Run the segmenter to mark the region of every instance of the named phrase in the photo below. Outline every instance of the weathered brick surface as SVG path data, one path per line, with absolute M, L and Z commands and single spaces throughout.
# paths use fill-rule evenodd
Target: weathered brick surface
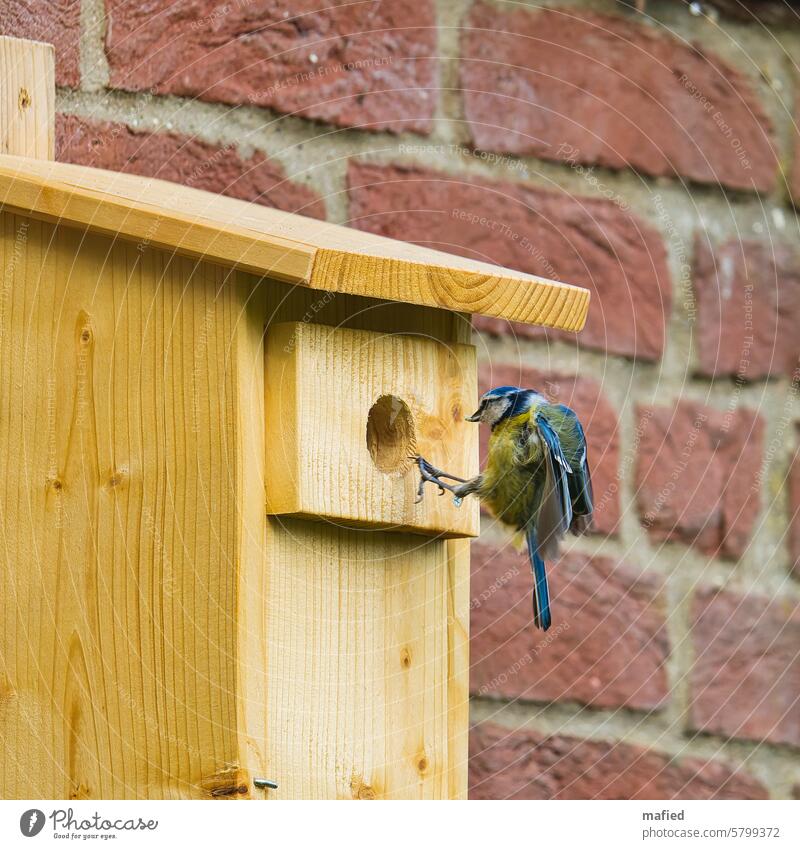
M 693 604 L 692 642 L 695 658 L 691 676 L 690 722 L 694 729 L 725 736 L 800 746 L 800 605 L 788 600 L 774 600 L 754 595 L 741 596 L 732 592 L 705 589 L 698 592 Z
M 767 799 L 767 791 L 756 779 L 721 762 L 705 761 L 690 757 L 674 759 L 663 753 L 628 744 L 586 740 L 562 735 L 547 736 L 531 731 L 511 732 L 489 722 L 472 727 L 470 738 L 470 799 Z
M 789 81 L 785 57 L 759 24 L 729 23 L 741 3 L 725 0 L 713 41 L 750 51 L 763 71 L 711 55 L 709 43 L 696 50 L 662 26 L 626 10 L 582 0 L 555 8 L 481 0 L 462 0 L 461 33 L 437 31 L 436 0 L 104 0 L 108 25 L 82 35 L 90 59 L 106 46 L 112 103 L 105 104 L 97 73 L 82 93 L 56 92 L 58 110 L 136 113 L 139 128 L 64 115 L 57 117 L 58 159 L 163 178 L 323 219 L 325 202 L 295 174 L 318 165 L 331 192 L 346 190 L 355 227 L 589 287 L 593 294 L 587 329 L 578 335 L 475 317 L 493 356 L 482 358 L 480 389 L 505 383 L 530 386 L 575 409 L 586 427 L 596 500 L 595 534 L 616 535 L 620 552 L 635 540 L 622 525 L 620 489 L 631 494 L 650 535 L 635 558 L 594 553 L 598 539 L 568 540 L 569 551 L 550 566 L 555 622 L 547 635 L 532 629 L 530 569 L 525 554 L 508 545 L 497 550 L 498 528 L 473 547 L 471 685 L 481 717 L 504 700 L 533 730 L 509 734 L 488 724 L 473 731 L 471 777 L 473 798 L 761 798 L 767 790 L 747 772 L 752 760 L 774 795 L 800 794 L 800 774 L 787 773 L 792 751 L 800 750 L 799 617 L 790 583 L 800 576 L 800 435 L 786 425 L 787 376 L 800 375 L 800 254 L 779 214 L 800 203 L 800 137 L 778 99 L 795 96 L 800 116 L 800 79 Z M 93 19 L 98 4 L 67 0 L 0 1 L 0 33 L 55 42 L 58 86 L 80 88 L 81 7 Z M 670 643 L 668 602 L 683 592 L 673 568 L 682 551 L 662 539 L 695 545 L 716 572 L 744 552 L 758 524 L 757 546 L 731 577 L 764 568 L 763 592 L 694 590 L 688 605 L 691 649 Z M 170 109 L 175 94 L 181 131 L 200 126 L 208 109 L 190 98 L 245 109 L 246 125 L 263 119 L 255 145 L 286 148 L 278 162 L 236 146 L 153 129 Z M 685 349 L 686 327 L 675 335 L 661 367 L 624 363 L 620 356 L 658 363 L 672 328 L 670 269 L 681 269 L 679 298 L 697 308 L 690 351 Z M 373 129 L 431 135 L 399 147 L 404 166 L 364 162 Z M 439 97 L 439 54 L 451 51 L 459 37 L 461 94 Z M 729 756 L 742 766 L 695 759 L 702 733 L 737 739 Z M 680 709 L 686 744 L 675 759 L 660 750 L 666 712 Z M 567 347 L 516 346 L 512 337 L 554 339 L 607 353 L 568 366 Z M 787 4 L 761 2 L 757 10 L 781 44 L 789 37 Z M 768 493 L 769 522 L 758 504 L 764 455 L 769 455 L 766 482 L 785 478 L 783 491 Z M 579 729 L 570 721 L 554 737 L 544 734 L 570 704 L 583 706 Z M 721 191 L 727 189 L 770 191 L 760 225 L 753 216 L 759 202 Z M 753 409 L 737 409 L 740 387 L 728 378 L 762 382 L 771 403 L 759 402 L 759 385 L 741 388 Z M 651 380 L 681 389 L 652 406 Z M 657 196 L 661 182 L 674 187 L 686 179 L 686 195 L 669 191 L 666 212 Z M 451 145 L 454 121 L 472 136 L 470 149 Z M 518 154 L 552 161 L 542 174 Z M 777 169 L 769 117 L 774 121 L 782 163 Z M 610 402 L 628 393 L 624 414 Z M 780 450 L 764 444 L 767 425 Z M 637 744 L 607 742 L 631 733 Z M 269 111 L 298 118 L 271 122 Z
M 80 81 L 79 54 L 80 30 L 80 0 L 1 0 L 0 5 L 0 35 L 54 43 L 56 55 L 56 81 L 58 85 L 77 87 Z
M 744 380 L 752 380 L 778 374 L 792 375 L 800 363 L 800 334 L 796 331 L 800 323 L 800 254 L 793 248 L 773 241 L 731 240 L 715 248 L 710 246 L 704 233 L 695 239 L 694 287 L 696 292 L 699 323 L 697 337 L 700 373 L 704 375 L 734 375 Z
M 743 189 L 770 190 L 775 184 L 778 162 L 771 143 L 772 127 L 754 83 L 742 73 L 698 45 L 690 46 L 652 28 L 622 18 L 569 9 L 503 11 L 482 1 L 473 8 L 462 44 L 461 80 L 467 117 L 475 144 L 484 149 L 619 168 L 631 167 L 649 175 L 671 175 Z
M 664 349 L 665 317 L 669 315 L 671 292 L 664 242 L 654 229 L 610 201 L 575 197 L 562 193 L 503 182 L 476 181 L 420 169 L 352 163 L 348 172 L 351 224 L 358 228 L 584 286 L 594 293 L 586 327 L 577 338 L 584 345 L 642 359 L 658 359 Z M 503 332 L 510 326 L 505 322 L 481 319 L 476 326 L 492 332 Z M 542 329 L 514 324 L 513 331 L 525 336 L 542 336 Z M 551 334 L 574 340 L 575 334 Z
M 282 167 L 258 153 L 247 159 L 242 158 L 234 147 L 217 147 L 194 138 L 171 133 L 138 133 L 121 123 L 88 121 L 76 116 L 58 114 L 56 128 L 56 158 L 61 161 L 154 177 L 314 217 L 325 218 L 324 204 L 312 189 L 287 179 Z
M 615 409 L 603 394 L 599 383 L 591 378 L 579 375 L 569 375 L 526 367 L 489 363 L 482 363 L 479 370 L 479 390 L 481 394 L 494 386 L 517 385 L 536 389 L 554 403 L 563 403 L 575 410 L 579 417 L 586 433 L 589 463 L 595 499 L 595 511 L 592 531 L 607 534 L 617 533 L 621 514 L 619 486 L 620 482 L 619 459 L 620 452 L 618 420 Z M 480 427 L 481 465 L 485 462 L 489 433 L 488 428 Z
M 554 622 L 546 634 L 532 630 L 532 577 L 526 554 L 509 545 L 499 550 L 484 544 L 473 546 L 471 597 L 471 690 L 474 694 L 540 701 L 576 701 L 596 707 L 659 708 L 669 699 L 666 666 L 669 650 L 660 580 L 656 575 L 643 575 L 606 557 L 569 553 L 548 565 Z
M 641 519 L 653 538 L 660 540 L 675 540 L 695 545 L 705 554 L 738 557 L 744 552 L 759 516 L 760 471 L 763 460 L 764 421 L 756 411 L 746 409 L 724 412 L 690 401 L 679 401 L 672 407 L 638 407 L 640 437 L 637 459 L 636 480 L 638 505 Z
M 230 104 L 254 104 L 335 124 L 370 129 L 429 131 L 435 106 L 437 81 L 435 17 L 432 0 L 386 0 L 380 3 L 334 0 L 322 4 L 315 0 L 257 0 L 219 4 L 210 0 L 106 0 L 108 20 L 106 47 L 113 88 L 188 96 Z

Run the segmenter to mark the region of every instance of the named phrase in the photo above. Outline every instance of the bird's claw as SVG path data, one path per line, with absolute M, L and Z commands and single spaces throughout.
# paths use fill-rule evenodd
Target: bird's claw
M 454 492 L 454 488 L 440 479 L 442 477 L 461 482 L 465 482 L 464 479 L 455 476 L 438 469 L 420 455 L 413 455 L 409 458 L 416 462 L 420 473 L 420 480 L 415 503 L 419 503 L 423 500 L 425 483 L 434 483 L 439 489 L 439 496 L 444 495 L 446 491 Z
M 421 455 L 416 455 L 411 459 L 414 459 L 418 467 L 420 474 L 420 480 L 415 503 L 419 503 L 423 500 L 425 483 L 434 483 L 439 487 L 441 496 L 445 490 L 441 483 L 438 479 L 436 474 L 437 470 L 426 460 Z

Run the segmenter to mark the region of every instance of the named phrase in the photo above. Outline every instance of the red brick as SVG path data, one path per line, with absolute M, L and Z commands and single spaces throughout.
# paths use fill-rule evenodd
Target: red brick
M 586 327 L 577 337 L 586 346 L 650 360 L 659 358 L 664 348 L 665 317 L 669 315 L 671 292 L 664 242 L 655 230 L 611 201 L 576 197 L 564 193 L 503 182 L 477 181 L 418 169 L 351 162 L 348 174 L 351 222 L 354 227 L 587 287 L 594 293 Z M 509 330 L 509 323 L 491 319 L 475 322 L 478 328 L 499 333 Z M 529 337 L 542 337 L 543 329 L 511 324 L 513 332 Z M 551 335 L 574 340 L 576 335 L 548 331 Z
M 484 544 L 473 546 L 471 598 L 471 691 L 477 695 L 540 701 L 575 701 L 595 707 L 624 707 L 648 710 L 661 707 L 669 697 L 666 667 L 669 650 L 663 606 L 659 599 L 661 582 L 657 577 L 637 574 L 633 569 L 608 558 L 571 552 L 548 566 L 554 621 L 546 635 L 532 630 L 532 579 L 526 553 L 515 551 L 511 545 L 499 550 Z
M 739 557 L 745 550 L 759 515 L 760 470 L 763 459 L 764 421 L 757 412 L 747 409 L 722 412 L 691 401 L 680 401 L 671 407 L 639 407 L 639 440 L 636 477 L 638 505 L 642 522 L 655 540 L 674 540 L 694 545 L 705 554 Z
M 745 75 L 698 45 L 688 45 L 651 27 L 616 17 L 569 9 L 503 11 L 480 1 L 474 8 L 462 40 L 461 85 L 464 92 L 465 111 L 475 145 L 483 149 L 614 168 L 630 167 L 652 176 L 677 175 L 699 182 L 718 183 L 734 188 L 767 191 L 774 187 L 777 171 L 771 125 L 754 84 Z
M 80 82 L 79 53 L 80 29 L 80 0 L 4 0 L 0 5 L 0 35 L 54 43 L 56 55 L 56 83 L 62 86 L 77 87 Z
M 158 178 L 313 217 L 325 218 L 324 203 L 312 189 L 287 179 L 281 166 L 267 159 L 260 152 L 244 160 L 234 147 L 217 147 L 194 138 L 171 133 L 137 133 L 121 123 L 94 122 L 70 115 L 58 115 L 56 125 L 56 158 L 61 161 Z
M 479 372 L 479 390 L 481 394 L 494 386 L 517 385 L 536 389 L 555 403 L 562 403 L 574 409 L 580 418 L 586 434 L 590 467 L 595 498 L 595 510 L 592 530 L 604 534 L 617 533 L 621 514 L 619 487 L 620 483 L 619 460 L 620 451 L 618 422 L 615 409 L 602 393 L 600 385 L 591 378 L 545 371 L 525 366 L 497 365 L 482 363 Z M 481 465 L 485 461 L 489 432 L 483 426 L 480 430 L 481 452 Z
M 794 375 L 800 361 L 800 336 L 796 331 L 800 321 L 800 255 L 788 246 L 767 242 L 734 239 L 712 249 L 705 235 L 699 233 L 695 241 L 694 284 L 697 299 L 699 372 L 705 376 L 734 375 L 743 380 L 752 380 L 778 374 Z
M 792 571 L 796 577 L 800 578 L 800 446 L 799 444 L 790 463 L 787 482 L 789 506 L 788 541 L 790 558 Z M 794 434 L 798 439 L 798 429 Z
M 690 724 L 693 729 L 724 736 L 800 746 L 800 605 L 790 600 L 774 600 L 754 595 L 740 596 L 732 592 L 704 589 L 697 594 L 693 604 L 692 642 L 695 658 L 691 674 Z
M 473 727 L 470 734 L 469 797 L 475 799 L 753 799 L 768 799 L 767 790 L 754 778 L 721 762 L 687 758 L 674 759 L 660 752 L 628 744 L 588 740 L 560 735 L 545 736 L 533 731 L 509 731 L 493 724 L 485 723 Z
M 385 0 L 381 3 L 334 0 L 321 4 L 315 0 L 253 0 L 220 4 L 212 0 L 106 0 L 108 23 L 106 46 L 113 88 L 177 95 L 230 104 L 252 104 L 345 126 L 376 130 L 427 132 L 431 129 L 438 83 L 435 18 L 432 0 Z

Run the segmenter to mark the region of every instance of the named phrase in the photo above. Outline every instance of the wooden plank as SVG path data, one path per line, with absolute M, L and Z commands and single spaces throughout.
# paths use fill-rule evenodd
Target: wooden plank
M 280 785 L 273 798 L 446 798 L 448 794 L 448 677 L 447 632 L 448 566 L 445 541 L 421 542 L 418 536 L 390 533 L 368 533 L 302 521 L 273 519 L 269 521 L 268 546 L 269 592 L 266 602 L 269 690 L 266 729 L 270 774 Z
M 450 496 L 438 498 L 435 486 L 429 488 L 420 504 L 416 502 L 419 474 L 410 456 L 418 451 L 435 465 L 466 478 L 477 474 L 477 428 L 463 419 L 477 404 L 475 347 L 400 333 L 392 334 L 297 322 L 272 324 L 267 335 L 266 418 L 267 467 L 266 478 L 267 513 L 331 520 L 349 525 L 406 530 L 451 537 L 478 535 L 480 511 L 472 498 L 457 507 Z
M 0 36 L 0 153 L 49 160 L 54 159 L 54 136 L 55 120 L 54 111 L 55 93 L 54 70 L 55 53 L 53 45 L 29 40 Z
M 449 799 L 467 799 L 468 786 L 469 687 L 470 579 L 470 541 L 462 539 L 448 540 L 448 623 L 447 634 L 448 656 L 448 794 Z
M 370 246 L 367 242 L 360 251 L 321 248 L 316 252 L 311 278 L 312 286 L 325 290 L 384 298 L 388 300 L 436 306 L 451 310 L 501 317 L 512 321 L 577 331 L 583 328 L 588 310 L 589 291 L 581 288 L 562 285 L 543 278 L 535 278 L 480 263 L 463 267 L 459 265 L 458 258 L 430 250 L 426 264 L 413 264 L 401 258 L 370 255 Z
M 154 190 L 151 198 L 148 193 L 139 201 L 133 202 L 115 192 L 116 184 L 138 179 L 126 175 L 110 174 L 116 181 L 99 189 L 88 188 L 65 181 L 40 179 L 35 161 L 15 157 L 12 167 L 4 167 L 9 160 L 0 156 L 0 206 L 26 214 L 30 212 L 42 220 L 79 226 L 91 232 L 103 233 L 113 238 L 135 242 L 140 249 L 155 245 L 192 258 L 217 261 L 278 279 L 298 282 L 310 276 L 314 250 L 308 246 L 276 236 L 268 238 L 256 237 L 251 231 L 230 223 L 223 227 L 213 221 L 189 212 L 191 205 L 168 210 L 158 204 L 158 186 L 151 186 Z M 53 170 L 58 173 L 64 168 L 74 169 L 79 167 L 50 163 L 41 171 L 46 174 Z M 173 184 L 149 181 L 167 189 L 180 189 Z M 91 175 L 106 173 L 90 169 L 79 169 Z M 200 195 L 216 196 L 200 191 Z
M 237 275 L 237 286 L 240 294 L 234 328 L 236 335 L 229 363 L 236 376 L 235 408 L 238 420 L 234 441 L 236 446 L 233 479 L 227 483 L 235 488 L 240 520 L 238 524 L 239 537 L 234 566 L 237 577 L 237 646 L 229 661 L 235 664 L 238 748 L 236 763 L 252 796 L 256 798 L 274 798 L 274 791 L 254 787 L 253 778 L 272 778 L 272 767 L 269 754 L 267 717 L 268 695 L 267 677 L 269 673 L 267 631 L 272 572 L 266 554 L 266 515 L 263 507 L 265 486 L 264 361 L 263 343 L 268 283 Z
M 345 293 L 492 316 L 578 331 L 583 327 L 589 303 L 588 290 L 300 216 L 158 180 L 59 163 L 43 163 L 12 157 L 0 157 L 0 203 L 12 209 L 29 211 L 48 220 L 66 220 L 91 229 L 173 249 L 187 255 L 217 260 L 246 270 L 322 290 Z
M 0 217 L 0 269 L 3 283 L 0 304 L 0 792 L 3 798 L 203 798 L 240 792 L 236 705 L 237 571 L 244 533 L 235 477 L 239 404 L 233 358 L 243 290 L 220 268 L 51 225 L 6 214 Z

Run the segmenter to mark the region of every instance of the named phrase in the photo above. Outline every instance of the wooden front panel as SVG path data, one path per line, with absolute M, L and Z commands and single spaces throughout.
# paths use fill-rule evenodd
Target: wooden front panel
M 410 456 L 418 452 L 436 466 L 466 479 L 477 474 L 478 429 L 464 419 L 478 404 L 475 347 L 410 334 L 348 329 L 301 322 L 271 324 L 266 335 L 266 492 L 268 513 L 322 518 L 350 525 L 414 531 L 451 537 L 477 536 L 479 529 L 478 501 L 470 498 L 457 506 L 451 496 L 438 497 L 437 487 L 428 485 L 422 502 L 416 500 L 420 472 Z
M 448 794 L 448 663 L 447 644 L 448 582 L 447 544 L 404 534 L 370 533 L 294 520 L 271 519 L 269 533 L 269 591 L 267 601 L 268 660 L 270 695 L 267 713 L 267 756 L 280 798 L 446 798 Z
M 241 530 L 237 511 L 236 372 L 231 363 L 240 299 L 223 269 L 132 245 L 3 213 L 0 219 L 0 540 L 0 795 L 5 798 L 205 797 L 237 787 L 236 678 L 237 549 Z
M 240 610 L 243 730 L 243 763 L 250 775 L 277 780 L 279 789 L 261 791 L 263 798 L 464 798 L 467 792 L 469 540 L 434 539 L 412 533 L 344 527 L 334 521 L 271 517 L 266 527 L 265 569 L 243 573 Z M 446 343 L 467 344 L 470 340 L 469 319 L 446 312 L 343 295 L 333 296 L 271 283 L 267 289 L 267 325 L 313 317 L 314 323 L 389 333 L 413 333 Z M 268 439 L 261 445 L 272 451 L 276 443 Z M 464 392 L 475 392 L 477 387 L 466 384 Z

